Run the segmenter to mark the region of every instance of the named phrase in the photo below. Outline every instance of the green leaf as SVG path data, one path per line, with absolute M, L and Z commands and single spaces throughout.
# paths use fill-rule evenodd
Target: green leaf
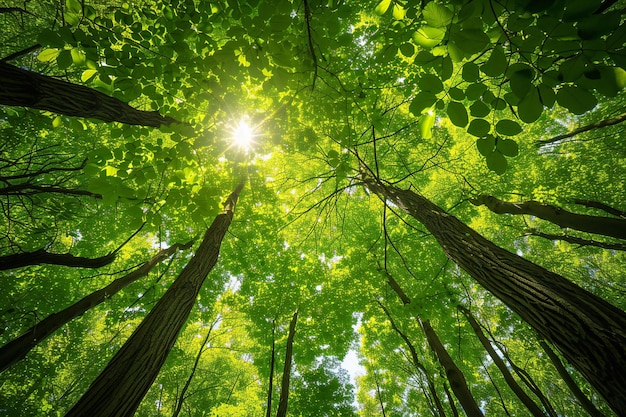
M 473 82 L 478 80 L 480 77 L 479 70 L 478 66 L 474 63 L 472 62 L 468 62 L 463 65 L 462 73 L 462 77 L 465 81 L 469 82 Z
M 37 59 L 42 62 L 48 62 L 53 60 L 57 58 L 60 52 L 58 49 L 45 49 L 37 55 Z
M 425 139 L 430 139 L 432 136 L 432 128 L 436 119 L 436 115 L 434 111 L 430 111 L 423 115 L 422 115 L 418 124 L 419 129 L 421 137 Z
M 409 57 L 413 56 L 415 52 L 415 48 L 413 44 L 409 42 L 407 42 L 400 45 L 399 49 L 402 55 L 408 58 Z
M 58 116 L 53 119 L 52 124 L 53 128 L 57 128 L 57 127 L 61 126 L 62 122 L 62 118 L 59 116 Z
M 44 46 L 61 48 L 65 45 L 65 41 L 60 37 L 58 33 L 47 28 L 40 31 L 37 37 L 37 42 Z
M 419 88 L 423 91 L 432 92 L 430 93 L 437 94 L 443 90 L 443 84 L 441 80 L 436 76 L 432 74 L 423 74 L 417 82 Z
M 422 15 L 425 21 L 431 26 L 437 28 L 446 27 L 452 22 L 453 12 L 447 7 L 431 1 L 423 8 Z
M 340 160 L 339 159 L 339 153 L 335 150 L 330 150 L 327 155 L 328 159 L 328 163 L 334 168 L 336 168 L 339 164 Z
M 543 105 L 540 99 L 538 89 L 533 87 L 520 102 L 518 105 L 518 115 L 520 119 L 526 123 L 531 123 L 537 120 L 541 115 L 543 111 Z
M 431 48 L 439 44 L 444 38 L 446 33 L 445 29 L 428 26 L 424 26 L 419 29 L 413 34 L 413 39 L 417 44 L 426 48 Z
M 86 82 L 96 75 L 98 71 L 94 69 L 88 69 L 82 72 L 81 79 L 82 82 Z
M 73 48 L 72 50 L 71 48 L 71 53 L 72 61 L 74 65 L 81 66 L 85 64 L 86 62 L 86 58 L 84 54 L 79 50 L 77 48 Z
M 466 97 L 470 100 L 475 100 L 481 97 L 484 92 L 487 91 L 488 87 L 485 84 L 481 83 L 473 83 L 466 88 L 465 93 Z
M 496 145 L 497 149 L 505 156 L 513 157 L 517 156 L 519 151 L 517 143 L 511 139 L 498 139 Z
M 524 65 L 522 65 L 522 68 L 509 74 L 510 86 L 511 90 L 518 98 L 522 99 L 528 92 L 532 87 L 532 83 L 534 72 L 531 68 Z
M 479 69 L 486 75 L 494 77 L 501 76 L 506 70 L 508 63 L 502 46 L 497 45 L 492 51 L 490 56 L 486 63 L 484 63 Z
M 375 11 L 375 13 L 382 16 L 383 15 L 385 14 L 391 4 L 391 0 L 383 0 L 376 6 Z
M 459 101 L 464 99 L 465 95 L 464 91 L 456 87 L 453 87 L 448 90 L 448 93 L 452 99 L 457 100 Z
M 582 114 L 594 108 L 597 104 L 597 100 L 593 94 L 581 87 L 573 85 L 565 85 L 558 90 L 556 96 L 556 100 L 558 104 L 575 114 Z
M 425 109 L 432 107 L 435 103 L 437 101 L 437 97 L 433 93 L 424 91 L 419 93 L 412 101 L 409 107 L 409 109 L 415 116 L 419 117 Z
M 493 135 L 489 135 L 483 138 L 477 139 L 476 144 L 478 150 L 483 156 L 487 156 L 494 152 L 495 147 L 496 143 L 496 139 Z
M 548 86 L 544 83 L 543 83 L 538 86 L 539 96 L 542 104 L 550 109 L 554 105 L 556 98 L 556 94 L 552 88 Z
M 451 122 L 456 126 L 463 128 L 468 124 L 468 115 L 467 111 L 465 107 L 462 103 L 454 101 L 448 102 L 447 110 L 447 114 Z
M 69 11 L 73 13 L 80 14 L 82 13 L 82 8 L 81 4 L 79 0 L 66 0 L 66 6 Z
M 454 43 L 460 50 L 469 55 L 472 55 L 483 51 L 490 42 L 490 38 L 484 31 L 477 29 L 467 29 L 463 30 L 456 30 L 451 32 L 450 37 L 450 42 Z
M 489 122 L 483 119 L 473 119 L 470 123 L 467 129 L 467 132 L 474 136 L 480 137 L 484 137 L 490 132 L 491 126 Z
M 395 20 L 403 20 L 405 16 L 406 12 L 404 8 L 400 5 L 396 3 L 395 5 L 394 3 L 392 15 Z
M 522 132 L 522 128 L 519 123 L 515 121 L 507 119 L 502 120 L 498 121 L 495 127 L 497 133 L 507 136 L 514 136 Z
M 491 110 L 489 106 L 488 106 L 483 102 L 479 100 L 473 103 L 470 107 L 470 114 L 474 117 L 483 117 L 487 116 L 490 112 Z
M 496 151 L 486 156 L 486 160 L 488 168 L 494 172 L 499 175 L 503 175 L 506 171 L 508 163 L 505 157 L 500 152 Z
M 59 54 L 56 59 L 58 67 L 62 70 L 69 68 L 72 64 L 73 62 L 71 52 L 68 50 L 64 50 L 59 53 Z

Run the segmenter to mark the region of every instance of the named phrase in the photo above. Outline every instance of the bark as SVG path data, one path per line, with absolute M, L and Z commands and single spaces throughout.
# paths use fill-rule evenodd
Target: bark
M 564 356 L 596 389 L 618 415 L 626 415 L 626 397 L 623 393 L 623 388 L 626 384 L 626 313 L 561 276 L 504 249 L 497 246 L 445 211 L 425 198 L 411 191 L 385 185 L 373 179 L 364 178 L 365 185 L 384 200 L 388 200 L 423 224 L 435 238 L 449 257 L 485 288 L 515 312 L 544 338 L 554 345 Z
M 244 184 L 243 180 L 228 198 L 222 212 L 218 214 L 208 229 L 195 255 L 184 268 L 174 282 L 92 384 L 86 392 L 65 416 L 72 417 L 110 417 L 133 416 L 138 406 L 155 379 L 196 301 L 197 296 L 206 277 L 218 260 L 221 243 L 231 223 L 238 196 Z
M 130 284 L 149 273 L 152 268 L 178 250 L 186 249 L 191 246 L 191 242 L 185 245 L 177 244 L 162 250 L 136 270 L 114 281 L 105 287 L 90 294 L 61 311 L 50 315 L 29 329 L 20 336 L 4 345 L 0 350 L 0 373 L 16 362 L 22 359 L 36 346 L 61 327 L 90 309 L 100 304 Z
M 273 320 L 272 325 L 272 342 L 271 349 L 270 368 L 268 389 L 267 404 L 266 417 L 270 417 L 271 415 L 272 398 L 273 392 L 273 382 L 275 358 L 275 320 Z
M 554 143 L 559 141 L 565 139 L 569 138 L 581 133 L 592 130 L 606 127 L 621 123 L 626 121 L 626 113 L 622 114 L 612 118 L 602 120 L 598 122 L 592 123 L 588 125 L 577 128 L 563 134 L 552 137 L 548 139 L 535 141 L 537 145 L 544 145 Z M 614 3 L 612 2 L 606 2 L 609 3 Z
M 73 196 L 84 196 L 102 199 L 102 195 L 98 193 L 94 193 L 86 190 L 73 189 L 51 185 L 36 185 L 26 182 L 26 183 L 10 185 L 0 188 L 0 195 L 15 196 L 24 196 L 44 193 L 68 195 Z
M 108 122 L 119 122 L 132 125 L 155 127 L 177 123 L 175 119 L 162 115 L 155 111 L 145 111 L 134 108 L 122 101 L 93 89 L 80 85 L 71 83 L 13 66 L 4 62 L 0 62 L 0 104 L 11 106 L 20 106 L 49 111 L 62 115 L 96 119 Z
M 389 311 L 382 303 L 378 302 L 379 305 L 383 310 L 387 316 L 393 329 L 403 340 L 407 346 L 411 354 L 411 358 L 416 369 L 423 374 L 427 382 L 428 389 L 436 408 L 437 413 L 441 417 L 445 417 L 445 411 L 437 392 L 433 381 L 428 371 L 419 359 L 416 349 L 406 335 L 398 328 Z
M 548 221 L 562 228 L 566 228 L 623 239 L 626 239 L 626 219 L 589 215 L 577 214 L 555 206 L 538 202 L 532 200 L 512 203 L 500 200 L 495 197 L 487 195 L 481 195 L 471 201 L 476 205 L 484 205 L 496 214 L 510 213 L 508 214 L 528 214 Z
M 531 413 L 534 417 L 545 417 L 545 413 L 541 409 L 523 389 L 516 381 L 503 360 L 497 353 L 483 332 L 479 324 L 470 312 L 462 306 L 459 306 L 459 310 L 464 314 L 481 343 L 488 353 L 502 374 L 507 384 L 515 394 Z
M 445 392 L 454 417 L 459 417 L 458 411 L 455 404 L 454 399 L 449 390 L 447 386 L 448 385 L 444 383 L 444 390 Z
M 293 352 L 293 343 L 295 335 L 298 312 L 297 310 L 294 314 L 290 323 L 285 355 L 285 361 L 283 371 L 281 386 L 281 392 L 276 417 L 286 417 L 288 404 L 289 390 Z
M 470 391 L 462 371 L 460 370 L 446 350 L 438 336 L 430 324 L 429 320 L 418 319 L 430 347 L 433 351 L 444 369 L 453 392 L 459 401 L 463 409 L 468 417 L 484 417 L 484 415 L 478 406 L 473 396 Z
M 546 342 L 540 339 L 539 343 L 550 359 L 561 377 L 582 407 L 592 417 L 605 417 L 603 413 L 599 411 L 587 396 L 582 391 L 578 385 L 573 379 L 557 355 L 549 346 Z
M 76 256 L 68 253 L 62 254 L 49 253 L 44 248 L 31 252 L 27 252 L 8 255 L 0 256 L 0 270 L 5 270 L 43 264 L 59 265 L 63 266 L 89 268 L 96 269 L 108 265 L 114 261 L 118 252 L 112 252 L 99 258 L 91 258 Z

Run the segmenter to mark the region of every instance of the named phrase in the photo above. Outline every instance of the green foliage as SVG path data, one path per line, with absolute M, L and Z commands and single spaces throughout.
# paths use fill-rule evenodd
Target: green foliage
M 4 58 L 38 43 L 43 46 L 13 58 L 12 64 L 93 88 L 140 108 L 173 117 L 184 123 L 155 129 L 106 123 L 7 106 L 0 108 L 0 190 L 28 183 L 82 192 L 78 194 L 39 192 L 0 196 L 3 216 L 0 237 L 0 256 L 40 249 L 95 258 L 114 250 L 140 228 L 112 265 L 96 271 L 42 265 L 1 272 L 0 317 L 2 343 L 149 258 L 160 247 L 202 235 L 236 181 L 245 176 L 248 182 L 221 250 L 219 267 L 209 276 L 190 319 L 137 415 L 172 414 L 208 329 L 214 324 L 182 408 L 190 415 L 264 415 L 273 321 L 276 325 L 277 369 L 280 374 L 289 317 L 299 309 L 289 412 L 295 415 L 381 415 L 381 398 L 387 415 L 431 415 L 433 401 L 424 395 L 430 377 L 447 413 L 452 414 L 443 386 L 445 377 L 431 355 L 414 317 L 429 318 L 464 372 L 477 399 L 491 415 L 527 416 L 469 329 L 456 314 L 456 304 L 469 305 L 493 335 L 551 398 L 560 415 L 584 416 L 536 343 L 533 331 L 450 262 L 433 238 L 392 204 L 387 208 L 361 188 L 364 165 L 382 180 L 419 191 L 498 244 L 563 275 L 617 305 L 626 306 L 619 284 L 624 278 L 624 254 L 527 236 L 530 228 L 562 233 L 530 217 L 499 216 L 466 203 L 476 192 L 569 204 L 578 197 L 625 208 L 623 127 L 618 124 L 537 149 L 535 141 L 621 114 L 624 108 L 626 26 L 618 4 L 599 13 L 600 1 L 426 1 L 328 1 L 285 1 L 217 2 L 144 0 L 124 3 L 68 1 L 26 2 L 27 13 L 0 13 Z M 1 376 L 0 402 L 10 415 L 62 415 L 73 405 L 186 263 L 184 258 L 160 265 L 152 274 L 66 326 Z M 245 153 L 227 141 L 232 127 L 245 114 L 256 129 L 255 145 Z M 393 330 L 375 300 L 382 301 L 414 345 L 427 373 L 416 368 L 405 341 Z M 350 350 L 357 352 L 364 368 L 358 381 L 349 379 L 340 362 Z M 412 301 L 403 307 L 388 282 L 391 274 Z M 579 375 L 574 376 L 607 416 L 610 412 Z

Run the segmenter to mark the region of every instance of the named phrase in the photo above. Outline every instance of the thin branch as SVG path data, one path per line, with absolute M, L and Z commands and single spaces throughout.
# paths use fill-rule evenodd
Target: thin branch
M 626 113 L 622 113 L 622 114 L 612 118 L 602 120 L 598 122 L 592 123 L 588 125 L 577 128 L 563 134 L 557 135 L 551 138 L 543 140 L 536 140 L 536 145 L 540 146 L 557 142 L 564 139 L 569 138 L 581 133 L 595 129 L 603 128 L 609 126 L 621 123 L 626 121 Z

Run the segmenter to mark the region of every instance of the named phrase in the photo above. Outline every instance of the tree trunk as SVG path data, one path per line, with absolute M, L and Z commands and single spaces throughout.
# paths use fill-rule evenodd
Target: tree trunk
M 582 391 L 565 368 L 561 361 L 553 350 L 548 345 L 545 341 L 541 340 L 539 342 L 557 370 L 559 374 L 570 390 L 579 402 L 583 409 L 588 412 L 591 417 L 605 417 L 603 413 L 599 411 L 587 396 Z
M 459 310 L 464 314 L 478 338 L 502 374 L 507 384 L 515 394 L 531 413 L 534 417 L 545 417 L 545 413 L 541 409 L 523 389 L 517 382 L 502 359 L 497 353 L 483 332 L 480 326 L 473 316 L 468 310 L 461 306 L 459 306 Z
M 50 315 L 29 329 L 20 336 L 4 345 L 0 350 L 0 373 L 16 362 L 24 358 L 32 349 L 62 326 L 111 297 L 130 284 L 149 273 L 152 268 L 164 259 L 172 255 L 176 251 L 190 248 L 192 241 L 185 245 L 176 244 L 159 252 L 150 260 L 134 271 L 115 280 L 105 287 L 90 294 L 61 311 Z
M 207 231 L 195 255 L 184 268 L 174 282 L 92 384 L 86 392 L 65 416 L 72 417 L 129 417 L 133 416 L 137 408 L 156 377 L 196 301 L 197 295 L 206 277 L 217 262 L 221 243 L 231 223 L 238 196 L 244 184 L 243 180 L 227 199 L 222 213 L 218 214 Z
M 122 101 L 93 89 L 84 86 L 71 83 L 13 66 L 4 62 L 0 62 L 0 104 L 11 106 L 20 106 L 44 110 L 63 115 L 97 119 L 107 122 L 119 122 L 127 124 L 155 127 L 177 123 L 175 119 L 163 116 L 155 111 L 145 111 L 134 108 Z
M 89 258 L 77 256 L 68 253 L 62 254 L 49 253 L 44 248 L 31 252 L 18 253 L 9 255 L 0 256 L 0 270 L 5 270 L 43 264 L 59 265 L 72 267 L 93 268 L 99 268 L 107 265 L 111 263 L 115 260 L 117 253 L 113 252 L 98 258 Z
M 585 215 L 574 213 L 552 205 L 546 204 L 531 200 L 527 201 L 510 203 L 500 200 L 493 196 L 487 195 L 481 195 L 471 200 L 474 205 L 484 205 L 496 214 L 528 214 L 548 221 L 562 228 L 566 228 L 623 239 L 626 239 L 626 219 L 589 215 Z
M 276 326 L 275 324 L 275 320 L 273 320 L 272 325 L 272 342 L 271 349 L 270 368 L 268 389 L 266 417 L 271 417 L 271 411 L 273 391 L 273 382 L 275 362 L 275 330 Z
M 389 200 L 423 224 L 437 240 L 449 258 L 455 262 L 479 283 L 503 302 L 546 339 L 559 349 L 565 357 L 597 390 L 618 415 L 626 415 L 626 397 L 623 392 L 626 382 L 626 313 L 561 276 L 495 245 L 472 229 L 425 198 L 409 190 L 404 190 L 382 184 L 374 179 L 364 178 L 365 185 L 384 200 Z
M 281 386 L 281 392 L 276 417 L 287 417 L 287 412 L 290 380 L 293 350 L 293 341 L 295 336 L 298 311 L 296 310 L 290 323 L 285 355 L 285 361 L 283 371 Z
M 484 415 L 478 406 L 473 396 L 470 391 L 464 376 L 462 372 L 454 362 L 452 358 L 448 353 L 434 330 L 431 326 L 429 320 L 423 320 L 418 317 L 419 322 L 426 337 L 430 347 L 436 355 L 445 372 L 453 392 L 461 404 L 462 407 L 468 417 L 484 417 Z

